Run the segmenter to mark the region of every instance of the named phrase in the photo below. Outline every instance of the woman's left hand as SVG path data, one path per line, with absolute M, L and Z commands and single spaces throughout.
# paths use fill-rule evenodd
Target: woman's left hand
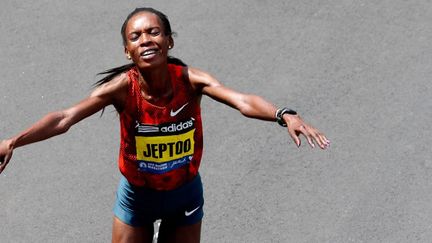
M 310 146 L 313 148 L 315 147 L 315 142 L 321 149 L 325 149 L 330 146 L 330 142 L 322 132 L 315 128 L 307 124 L 303 121 L 299 115 L 295 115 L 285 114 L 283 118 L 287 125 L 288 132 L 298 147 L 302 144 L 299 135 L 301 134 L 305 136 Z

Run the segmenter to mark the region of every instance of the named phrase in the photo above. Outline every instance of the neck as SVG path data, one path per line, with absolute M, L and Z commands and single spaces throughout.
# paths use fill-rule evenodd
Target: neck
M 160 103 L 162 104 L 168 101 L 172 94 L 172 90 L 171 83 L 168 70 L 168 65 L 160 65 L 162 66 L 157 68 L 153 68 L 150 70 L 140 70 L 140 75 L 139 79 L 141 90 L 143 94 L 145 99 L 152 101 L 156 103 Z

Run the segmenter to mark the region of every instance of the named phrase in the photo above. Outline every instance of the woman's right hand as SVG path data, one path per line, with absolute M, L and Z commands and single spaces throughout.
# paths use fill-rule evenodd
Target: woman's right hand
M 13 147 L 10 140 L 2 140 L 0 143 L 0 174 L 1 174 L 9 162 L 12 156 L 13 152 Z

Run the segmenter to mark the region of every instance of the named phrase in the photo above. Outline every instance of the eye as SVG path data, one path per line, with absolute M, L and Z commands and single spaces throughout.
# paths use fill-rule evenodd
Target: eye
M 129 36 L 129 40 L 131 41 L 135 41 L 139 38 L 139 34 L 135 32 L 133 34 L 132 32 Z
M 157 36 L 160 35 L 161 32 L 159 28 L 154 28 L 150 29 L 149 33 L 153 36 Z

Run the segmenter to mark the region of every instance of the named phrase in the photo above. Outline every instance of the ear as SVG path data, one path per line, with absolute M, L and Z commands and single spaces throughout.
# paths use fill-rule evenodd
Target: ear
M 131 55 L 129 51 L 128 51 L 126 47 L 124 49 L 126 57 L 128 60 L 131 60 Z
M 168 43 L 168 49 L 172 49 L 174 46 L 174 41 L 172 37 L 173 36 L 169 36 Z

